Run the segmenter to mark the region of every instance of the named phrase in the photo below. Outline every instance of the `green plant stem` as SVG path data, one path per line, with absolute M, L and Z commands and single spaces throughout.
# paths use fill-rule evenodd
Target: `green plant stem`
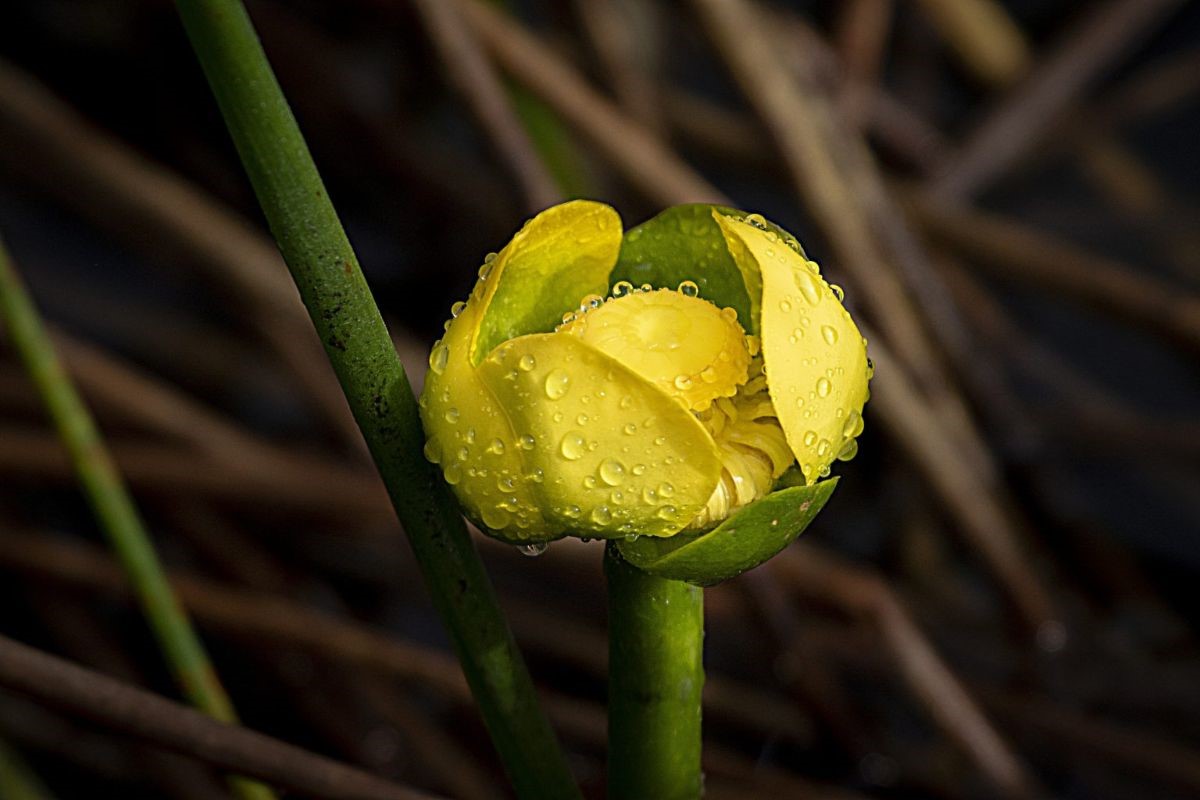
M 457 507 L 441 479 L 422 454 L 424 439 L 414 396 L 376 304 L 295 121 L 240 0 L 177 0 L 177 7 L 273 233 L 321 339 L 403 525 L 442 619 L 449 629 L 460 660 L 494 744 L 521 798 L 572 798 L 580 796 L 556 738 L 538 704 L 533 685 Z
M 64 369 L 34 305 L 4 245 L 0 241 L 0 315 L 16 351 L 48 411 L 73 464 L 92 511 L 129 578 L 160 647 L 182 691 L 192 705 L 219 720 L 233 723 L 237 717 L 201 642 L 167 580 L 145 526 L 89 412 Z M 238 793 L 247 798 L 268 798 L 274 795 L 263 785 L 237 780 Z
M 608 586 L 609 639 L 608 730 L 608 795 L 611 800 L 696 800 L 702 793 L 701 756 L 701 695 L 704 678 L 702 655 L 704 628 L 702 589 L 683 582 L 651 576 L 623 560 L 614 544 L 606 548 L 605 569 Z

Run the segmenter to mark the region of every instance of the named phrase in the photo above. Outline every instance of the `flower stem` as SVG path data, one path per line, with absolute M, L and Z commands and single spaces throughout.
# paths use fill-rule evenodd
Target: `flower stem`
M 222 721 L 236 722 L 236 714 L 201 642 L 167 580 L 145 526 L 89 412 L 64 369 L 34 305 L 2 242 L 0 242 L 0 315 L 16 351 L 46 407 L 69 454 L 92 511 L 127 574 L 160 647 L 182 691 L 193 706 Z M 235 787 L 242 798 L 270 798 L 274 795 L 263 785 L 235 778 Z
M 608 795 L 611 800 L 635 800 L 640 797 L 661 800 L 696 800 L 702 793 L 701 756 L 701 696 L 704 678 L 702 655 L 704 626 L 702 589 L 681 581 L 659 578 L 639 570 L 622 559 L 616 547 L 610 544 L 606 550 L 605 565 L 609 598 Z
M 444 623 L 449 627 L 459 659 L 495 745 L 520 798 L 574 798 L 580 796 L 555 737 L 538 704 L 533 684 L 496 600 L 495 593 L 456 506 L 441 478 L 422 455 L 424 439 L 414 396 L 376 304 L 302 136 L 240 0 L 177 0 L 177 7 L 271 229 L 303 299 L 386 486 Z

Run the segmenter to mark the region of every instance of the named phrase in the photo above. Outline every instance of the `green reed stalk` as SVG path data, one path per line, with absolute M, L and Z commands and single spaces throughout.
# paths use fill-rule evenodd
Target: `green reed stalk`
M 430 588 L 436 608 L 449 629 L 460 660 L 494 744 L 521 798 L 577 798 L 579 793 L 554 734 L 538 704 L 533 685 L 457 507 L 438 474 L 422 455 L 424 439 L 414 396 L 376 304 L 302 136 L 240 0 L 177 0 L 177 7 L 271 229 L 318 332 Z

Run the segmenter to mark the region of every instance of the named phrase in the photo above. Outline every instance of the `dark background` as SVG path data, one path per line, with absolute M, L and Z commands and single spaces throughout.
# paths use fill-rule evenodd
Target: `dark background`
M 760 570 L 709 592 L 708 666 L 729 692 L 724 709 L 707 712 L 711 796 L 991 797 L 1007 795 L 943 716 L 904 663 L 913 646 L 889 615 L 896 602 L 978 704 L 1040 792 L 1061 797 L 1164 798 L 1200 795 L 1200 660 L 1194 618 L 1200 563 L 1200 237 L 1197 166 L 1200 8 L 1178 2 L 1093 69 L 1088 84 L 1025 127 L 1053 118 L 965 207 L 1024 227 L 1080 255 L 1081 281 L 1008 267 L 1001 247 L 950 242 L 918 213 L 906 217 L 936 260 L 949 257 L 982 293 L 983 306 L 955 294 L 971 337 L 967 360 L 948 358 L 1000 471 L 996 496 L 1013 518 L 1024 560 L 1055 603 L 1054 621 L 1030 625 L 996 581 L 929 473 L 869 404 L 859 457 L 838 467 L 842 486 L 796 552 L 804 566 Z M 124 383 L 105 393 L 81 379 L 169 564 L 220 586 L 238 583 L 438 649 L 446 642 L 363 457 L 261 337 L 262 308 L 182 240 L 169 216 L 149 216 L 122 191 L 174 202 L 157 183 L 120 189 L 88 160 L 96 136 L 110 139 L 258 230 L 264 223 L 171 5 L 159 2 L 9 2 L 0 13 L 0 230 L 50 322 L 164 383 L 302 465 L 291 472 L 257 456 L 216 458 L 142 420 L 144 395 Z M 499 249 L 533 209 L 447 73 L 419 15 L 402 0 L 247 4 L 402 353 L 417 370 L 455 300 L 467 294 L 484 253 Z M 611 1 L 653 94 L 647 106 L 623 98 L 588 23 L 585 2 L 513 2 L 511 13 L 742 208 L 760 212 L 796 233 L 826 272 L 847 285 L 847 304 L 876 324 L 809 201 L 799 198 L 786 165 L 689 3 Z M 248 726 L 449 796 L 506 796 L 502 776 L 472 709 L 430 687 L 298 646 L 208 626 L 199 622 Z M 98 534 L 10 351 L 0 346 L 0 631 L 174 696 L 140 620 L 118 597 L 64 575 L 58 556 L 28 549 L 29 536 L 100 555 Z M 1029 69 L 1000 86 L 973 73 L 920 2 L 779 4 L 853 61 L 851 9 L 885 13 L 878 68 L 862 77 L 884 88 L 933 132 L 908 152 L 875 129 L 868 139 L 895 198 L 922 192 L 994 111 L 1049 74 L 1054 54 L 1115 2 L 1000 2 L 1030 46 Z M 558 723 L 588 793 L 602 797 L 602 744 L 594 725 L 603 694 L 603 596 L 597 548 L 562 542 L 539 560 L 481 544 L 539 681 L 561 701 Z M 58 796 L 212 797 L 223 789 L 196 765 L 0 693 L 0 731 Z M 654 194 L 624 177 L 588 135 L 541 107 L 570 171 L 562 192 L 611 202 L 630 227 L 660 209 Z M 351 474 L 363 491 L 342 506 L 286 500 L 322 484 L 323 467 Z M 1137 293 L 1095 293 L 1096 258 L 1157 295 L 1148 312 Z M 681 93 L 715 114 L 715 124 L 677 110 Z M 999 309 L 1018 336 L 989 325 L 983 308 Z M 158 458 L 193 467 L 175 479 Z M 822 90 L 837 98 L 841 79 L 821 78 Z M 197 235 L 228 243 L 219 225 Z M 812 46 L 794 39 L 802 61 Z

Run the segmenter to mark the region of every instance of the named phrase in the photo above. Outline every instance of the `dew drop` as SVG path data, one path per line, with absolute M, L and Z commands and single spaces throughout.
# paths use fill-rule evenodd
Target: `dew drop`
M 557 400 L 566 395 L 570 384 L 570 377 L 566 372 L 560 369 L 555 369 L 550 371 L 547 376 L 544 383 L 544 388 L 546 396 L 553 400 Z
M 467 305 L 465 301 L 456 301 L 451 307 L 450 312 L 452 318 L 456 318 L 460 315 Z
M 623 410 L 628 409 L 633 405 L 633 400 L 632 396 L 628 395 L 624 395 L 619 402 L 619 408 Z
M 584 477 L 583 482 L 582 482 L 585 489 L 594 489 L 597 485 L 597 480 L 593 475 L 589 475 Z
M 791 304 L 786 300 L 781 300 L 779 303 L 779 310 L 784 313 L 789 313 L 791 310 Z
M 678 291 L 682 294 L 689 297 L 696 297 L 699 293 L 699 287 L 695 282 L 688 280 L 681 282 L 678 286 Z
M 675 489 L 673 485 L 668 482 L 663 482 L 658 488 L 658 492 L 661 497 L 668 498 L 674 495 Z
M 602 505 L 595 508 L 590 515 L 592 521 L 599 525 L 608 525 L 612 520 L 612 514 L 608 507 Z
M 815 431 L 809 430 L 804 435 L 803 442 L 806 447 L 812 447 L 816 442 L 818 437 Z
M 691 388 L 693 382 L 689 376 L 681 374 L 676 376 L 673 382 L 677 390 L 686 391 Z
M 523 555 L 530 557 L 537 557 L 547 552 L 550 543 L 541 542 L 517 546 L 517 550 Z
M 459 420 L 460 416 L 459 410 L 455 407 L 451 407 L 445 412 L 444 417 L 447 422 L 453 424 Z
M 423 450 L 424 455 L 427 460 L 434 464 L 438 464 L 440 460 L 439 448 L 434 440 L 430 439 L 425 444 Z
M 589 418 L 587 414 L 582 413 L 577 416 L 576 421 L 581 426 L 585 425 L 589 422 Z
M 718 374 L 716 370 L 712 365 L 707 365 L 700 373 L 700 379 L 706 383 L 713 383 L 718 379 Z
M 439 375 L 443 373 L 448 362 L 449 354 L 449 347 L 440 341 L 432 348 L 429 358 L 429 367 L 434 373 Z
M 844 290 L 840 286 L 835 284 L 831 284 L 830 288 L 837 299 L 840 302 L 844 301 Z
M 840 461 L 848 461 L 854 458 L 858 451 L 859 446 L 857 440 L 851 439 L 843 446 L 836 458 Z
M 832 387 L 828 378 L 823 377 L 818 380 L 816 385 L 817 393 L 820 397 L 827 397 L 830 393 Z
M 623 463 L 615 459 L 607 459 L 601 463 L 598 472 L 601 480 L 609 486 L 616 486 L 621 484 L 625 477 L 626 470 Z
M 823 338 L 828 345 L 832 346 L 836 344 L 838 340 L 838 333 L 833 327 L 826 325 L 821 327 L 821 333 Z
M 496 455 L 502 455 L 505 451 L 505 443 L 500 439 L 495 437 L 489 444 L 487 448 L 487 452 Z
M 521 449 L 528 451 L 533 449 L 536 443 L 535 438 L 531 435 L 525 434 L 518 437 L 518 443 Z
M 631 435 L 636 434 L 637 428 L 636 424 L 631 422 L 626 424 L 623 428 L 623 432 L 627 435 Z
M 483 523 L 489 528 L 495 530 L 500 530 L 507 526 L 511 521 L 511 516 L 510 512 L 498 506 L 485 506 L 482 510 L 481 514 Z
M 641 476 L 645 474 L 647 467 L 643 464 L 636 464 L 630 469 L 631 473 L 635 476 Z
M 612 286 L 612 297 L 617 298 L 624 297 L 632 292 L 634 287 L 629 281 L 619 281 Z
M 533 370 L 536 366 L 536 358 L 531 354 L 525 354 L 518 360 L 518 367 L 521 371 L 528 372 Z
M 569 432 L 562 439 L 560 443 L 560 452 L 565 459 L 573 461 L 582 458 L 586 451 L 586 441 L 580 433 L 576 432 Z
M 582 515 L 582 511 L 580 507 L 576 505 L 570 505 L 563 509 L 563 514 L 569 518 L 576 519 Z
M 444 475 L 446 482 L 452 485 L 458 484 L 462 478 L 462 468 L 457 464 L 451 464 L 445 468 Z
M 662 520 L 670 521 L 675 517 L 677 510 L 673 505 L 663 505 L 655 514 Z

